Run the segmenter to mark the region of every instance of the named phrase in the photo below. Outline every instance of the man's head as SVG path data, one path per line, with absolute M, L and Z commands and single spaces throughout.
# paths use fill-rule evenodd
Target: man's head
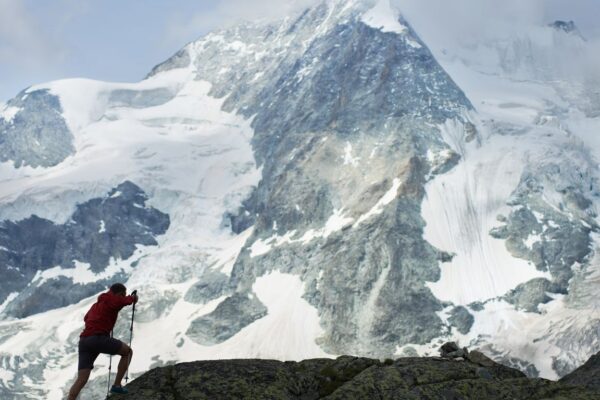
M 110 287 L 110 291 L 115 294 L 125 296 L 126 294 L 126 287 L 121 283 L 115 283 Z

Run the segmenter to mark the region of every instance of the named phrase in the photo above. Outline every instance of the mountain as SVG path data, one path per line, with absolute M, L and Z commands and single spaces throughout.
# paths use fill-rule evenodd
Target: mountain
M 442 342 L 455 339 L 531 376 L 555 379 L 569 373 L 599 351 L 597 232 L 599 113 L 594 75 L 574 73 L 565 57 L 588 57 L 587 42 L 570 32 L 548 25 L 449 48 L 424 41 L 387 1 L 330 0 L 281 21 L 245 23 L 210 34 L 190 44 L 153 69 L 143 81 L 130 84 L 71 79 L 28 87 L 0 109 L 0 270 L 5 282 L 0 288 L 0 394 L 6 399 L 59 399 L 75 374 L 76 347 L 84 313 L 107 284 L 121 280 L 141 294 L 134 333 L 132 375 L 166 364 L 217 358 L 267 358 L 297 360 L 346 354 L 377 358 L 434 354 Z M 109 359 L 100 357 L 88 393 L 101 389 Z M 128 338 L 126 309 L 114 335 Z

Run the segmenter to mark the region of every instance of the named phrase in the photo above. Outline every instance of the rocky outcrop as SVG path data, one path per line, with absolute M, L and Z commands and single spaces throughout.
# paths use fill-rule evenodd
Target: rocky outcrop
M 62 114 L 62 109 L 59 98 L 45 89 L 28 92 L 26 89 L 7 103 L 6 108 L 12 110 L 10 119 L 0 117 L 0 161 L 12 161 L 17 168 L 23 166 L 40 167 L 48 167 L 56 165 L 75 152 L 72 135 Z
M 58 225 L 34 215 L 21 221 L 0 221 L 0 274 L 5 280 L 0 290 L 0 303 L 4 302 L 11 293 L 17 294 L 7 305 L 3 313 L 18 318 L 72 304 L 104 290 L 111 280 L 124 280 L 125 276 L 118 274 L 100 278 L 87 283 L 77 283 L 60 271 L 47 277 L 42 272 L 54 268 L 67 270 L 75 268 L 77 262 L 88 264 L 92 273 L 101 273 L 114 260 L 127 259 L 133 255 L 137 245 L 157 246 L 156 236 L 165 233 L 170 223 L 169 216 L 144 204 L 148 198 L 143 191 L 133 183 L 126 181 L 114 189 L 103 198 L 96 198 L 79 205 L 67 224 Z
M 579 385 L 600 391 L 600 352 L 590 358 L 585 364 L 571 373 L 563 377 L 560 382 L 573 385 Z
M 596 212 L 590 199 L 596 196 L 597 179 L 593 171 L 595 167 L 589 154 L 579 147 L 572 146 L 558 151 L 554 158 L 562 161 L 546 161 L 531 164 L 522 175 L 521 180 L 507 204 L 513 208 L 508 216 L 498 218 L 505 224 L 489 232 L 494 237 L 506 240 L 506 246 L 513 256 L 528 260 L 539 270 L 548 272 L 552 279 L 538 278 L 520 285 L 508 293 L 504 298 L 518 308 L 531 312 L 538 312 L 538 306 L 551 300 L 550 294 L 565 294 L 569 292 L 569 285 L 574 274 L 573 266 L 577 264 L 586 264 L 593 253 L 591 235 L 600 230 L 595 220 Z M 546 201 L 550 197 L 555 199 L 554 203 Z
M 139 377 L 127 386 L 130 392 L 127 398 L 131 400 L 270 399 L 337 399 L 344 400 L 373 398 L 378 399 L 466 399 L 553 399 L 590 400 L 600 398 L 600 389 L 594 384 L 588 384 L 593 377 L 584 374 L 569 382 L 565 379 L 560 382 L 528 378 L 520 371 L 497 364 L 479 352 L 456 348 L 461 354 L 460 358 L 445 352 L 445 357 L 388 359 L 382 362 L 374 359 L 345 356 L 334 359 L 314 359 L 297 362 L 283 362 L 271 360 L 228 360 L 192 362 L 157 368 Z M 453 344 L 447 344 L 450 350 L 454 349 Z M 113 394 L 112 399 L 120 398 Z
M 244 327 L 257 320 L 267 315 L 267 309 L 256 297 L 251 294 L 245 294 L 237 293 L 220 303 L 214 311 L 193 321 L 186 333 L 193 340 L 203 345 L 208 346 L 220 343 L 232 337 Z
M 558 31 L 561 31 L 568 34 L 574 34 L 582 38 L 581 33 L 573 20 L 567 21 L 557 20 L 547 25 L 550 27 Z

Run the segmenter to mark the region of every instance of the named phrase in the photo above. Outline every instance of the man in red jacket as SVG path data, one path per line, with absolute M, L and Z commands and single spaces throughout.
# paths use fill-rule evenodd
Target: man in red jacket
M 121 383 L 132 357 L 132 349 L 124 343 L 110 336 L 116 321 L 119 311 L 125 306 L 137 303 L 137 295 L 126 296 L 126 287 L 120 283 L 116 283 L 111 286 L 109 291 L 100 295 L 95 303 L 86 314 L 84 318 L 85 328 L 80 335 L 79 348 L 79 355 L 78 376 L 69 392 L 68 400 L 75 400 L 88 380 L 95 360 L 100 353 L 114 355 L 119 354 L 121 358 L 119 363 L 115 380 L 110 392 L 124 394 L 128 392 Z

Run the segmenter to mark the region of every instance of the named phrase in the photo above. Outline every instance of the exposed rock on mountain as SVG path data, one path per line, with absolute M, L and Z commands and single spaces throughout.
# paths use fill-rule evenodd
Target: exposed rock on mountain
M 48 167 L 56 165 L 63 161 L 66 157 L 74 153 L 73 136 L 62 115 L 63 110 L 58 96 L 52 94 L 47 90 L 42 89 L 28 92 L 23 91 L 7 103 L 0 117 L 0 162 L 12 161 L 17 168 L 22 166 L 41 167 Z
M 5 279 L 0 289 L 0 303 L 6 303 L 3 313 L 8 316 L 22 318 L 37 313 L 69 305 L 102 291 L 113 281 L 126 280 L 126 275 L 123 270 L 105 272 L 112 262 L 128 259 L 133 255 L 138 245 L 153 246 L 158 244 L 155 237 L 165 233 L 169 226 L 169 216 L 151 207 L 146 207 L 147 195 L 136 185 L 128 181 L 119 185 L 104 197 L 90 200 L 78 206 L 71 218 L 66 224 L 58 225 L 34 215 L 21 221 L 1 221 L 0 226 L 0 275 Z

